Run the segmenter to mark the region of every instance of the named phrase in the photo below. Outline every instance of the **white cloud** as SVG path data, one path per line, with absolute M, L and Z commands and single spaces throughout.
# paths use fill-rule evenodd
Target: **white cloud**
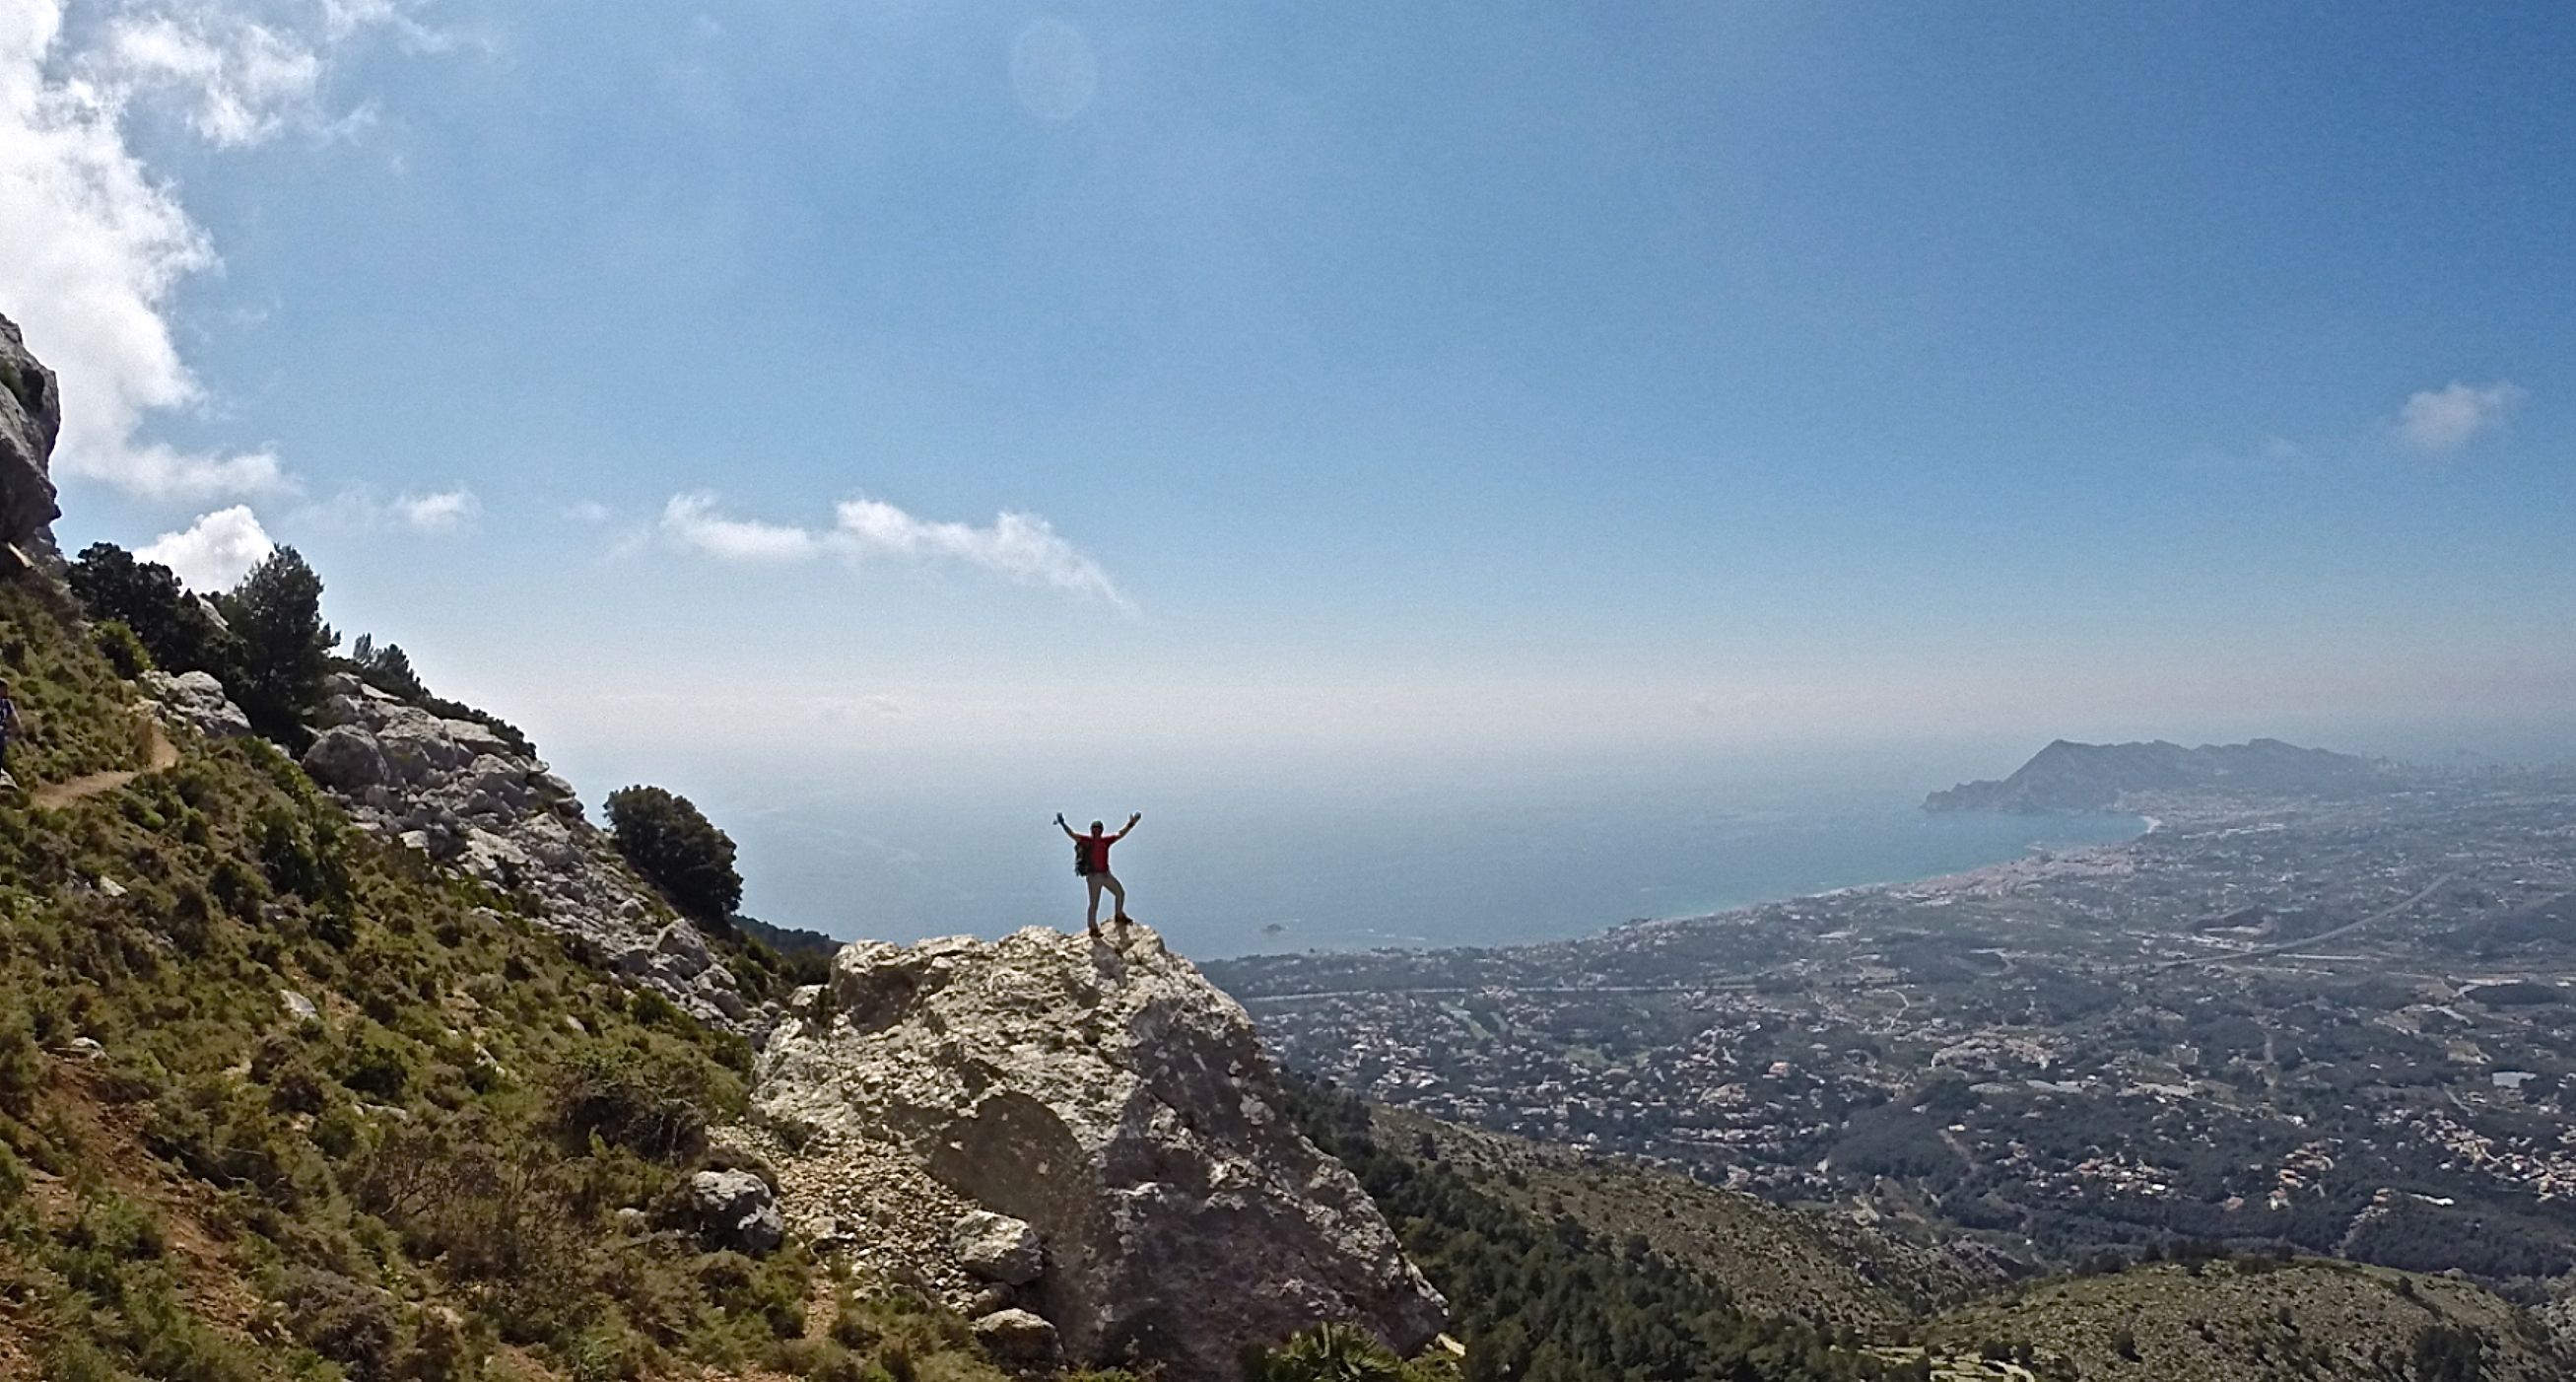
M 615 515 L 606 504 L 593 500 L 583 500 L 570 505 L 565 511 L 565 516 L 573 521 L 590 526 L 606 525 Z
M 201 402 L 201 388 L 178 353 L 165 309 L 178 283 L 217 264 L 213 248 L 166 179 L 154 175 L 128 141 L 128 124 L 139 110 L 167 106 L 201 137 L 223 148 L 254 144 L 289 129 L 328 130 L 322 99 L 334 49 L 370 29 L 415 30 L 396 0 L 126 0 L 67 38 L 64 0 L 0 0 L 0 289 L 0 305 L 63 380 L 64 426 L 57 453 L 58 475 L 169 501 L 275 493 L 291 487 L 277 457 L 264 450 L 235 453 L 184 450 L 141 437 L 149 415 Z
M 926 521 L 882 501 L 855 499 L 838 504 L 832 540 L 836 548 L 858 559 L 880 556 L 947 559 L 986 569 L 1024 584 L 1042 585 L 1098 597 L 1116 605 L 1128 603 L 1101 567 L 1054 532 L 1047 520 L 1032 514 L 1003 511 L 990 526 L 978 528 L 963 523 Z
M 2528 395 L 2526 390 L 2508 381 L 2473 387 L 2456 381 L 2443 389 L 2420 391 L 2409 397 L 2395 421 L 2398 435 L 2407 446 L 2427 454 L 2448 454 L 2458 451 L 2481 434 L 2501 426 L 2511 411 Z
M 726 518 L 715 513 L 716 499 L 710 492 L 675 495 L 667 504 L 661 520 L 661 532 L 683 547 L 729 562 L 770 563 L 801 561 L 816 555 L 820 546 L 813 534 L 797 527 Z
M 167 565 L 192 589 L 207 593 L 227 589 L 275 550 L 275 545 L 249 506 L 237 505 L 203 515 L 185 530 L 166 534 L 134 553 L 139 559 Z
M 1005 511 L 988 526 L 922 519 L 892 504 L 861 497 L 837 504 L 834 525 L 822 530 L 724 517 L 713 494 L 702 491 L 673 496 L 659 521 L 663 538 L 682 549 L 743 564 L 785 564 L 833 555 L 856 564 L 886 558 L 926 563 L 949 562 L 982 569 L 1022 584 L 1050 587 L 1097 598 L 1126 609 L 1133 607 L 1102 567 L 1056 533 L 1043 516 Z
M 97 46 L 83 53 L 75 69 L 106 89 L 144 94 L 178 104 L 194 132 L 223 148 L 264 142 L 293 121 L 313 118 L 323 70 L 322 55 L 302 40 L 208 5 L 184 16 L 166 13 L 123 15 L 111 20 Z
M 364 531 L 399 529 L 427 536 L 450 535 L 470 525 L 482 512 L 481 500 L 471 491 L 460 486 L 433 492 L 406 492 L 389 501 L 380 500 L 364 487 L 351 487 L 331 499 L 301 506 L 289 516 L 297 527 L 316 525 Z
M 403 523 L 415 531 L 424 534 L 441 534 L 455 531 L 480 515 L 480 500 L 469 490 L 457 488 L 428 494 L 407 494 L 394 501 L 393 510 Z

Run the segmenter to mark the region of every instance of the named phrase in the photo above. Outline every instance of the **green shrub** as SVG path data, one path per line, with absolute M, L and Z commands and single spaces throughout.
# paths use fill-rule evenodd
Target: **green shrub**
M 130 682 L 156 666 L 149 652 L 131 627 L 120 620 L 110 619 L 93 626 L 92 642 L 120 676 Z
M 637 870 L 664 891 L 679 910 L 694 919 L 722 928 L 740 903 L 743 884 L 735 865 L 735 844 L 687 799 L 659 787 L 636 785 L 612 793 L 605 802 L 615 845 Z
M 331 1272 L 296 1266 L 286 1272 L 275 1295 L 295 1336 L 321 1356 L 346 1366 L 355 1379 L 372 1379 L 388 1376 L 402 1336 L 394 1301 L 385 1292 Z
M 595 1136 L 667 1164 L 687 1160 L 703 1152 L 707 1125 L 706 1086 L 683 1064 L 655 1057 L 633 1047 L 591 1043 L 578 1050 L 561 1068 L 553 1099 L 557 1127 L 580 1142 Z

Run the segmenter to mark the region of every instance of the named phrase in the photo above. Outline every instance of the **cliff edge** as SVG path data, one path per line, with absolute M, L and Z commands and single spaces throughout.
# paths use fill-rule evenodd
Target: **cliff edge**
M 14 547 L 30 560 L 49 566 L 59 560 L 50 526 L 60 514 L 49 472 L 50 457 L 60 429 L 60 397 L 54 373 L 27 352 L 18 326 L 0 315 L 0 542 Z
M 1285 1116 L 1276 1073 L 1243 1009 L 1141 926 L 1118 949 L 1034 927 L 993 943 L 954 937 L 907 946 L 862 941 L 839 952 L 828 984 L 802 990 L 763 1051 L 754 1101 L 773 1126 L 794 1130 L 779 1169 L 790 1217 L 831 1237 L 835 1220 L 859 1220 L 876 1243 L 948 1243 L 982 1287 L 973 1308 L 988 1320 L 1024 1313 L 1051 1325 L 1061 1354 L 1074 1363 L 1153 1362 L 1174 1380 L 1233 1377 L 1242 1350 L 1327 1319 L 1357 1323 L 1407 1353 L 1429 1342 L 1445 1324 L 1445 1303 L 1404 1257 L 1394 1233 L 1351 1174 L 1308 1141 Z M 902 1264 L 935 1275 L 941 1264 Z

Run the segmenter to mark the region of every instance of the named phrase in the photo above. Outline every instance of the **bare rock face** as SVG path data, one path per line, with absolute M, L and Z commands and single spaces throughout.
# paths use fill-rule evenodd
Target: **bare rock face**
M 538 921 L 591 943 L 614 973 L 633 987 L 653 989 L 702 1021 L 759 1042 L 777 1019 L 777 1005 L 748 998 L 693 925 L 677 917 L 627 865 L 604 834 L 585 819 L 574 791 L 541 762 L 522 756 L 485 724 L 442 717 L 341 674 L 326 682 L 322 731 L 307 749 L 302 764 L 361 825 L 490 885 L 531 898 Z
M 840 952 L 829 984 L 804 992 L 765 1048 L 755 1100 L 771 1121 L 814 1129 L 813 1147 L 888 1142 L 941 1186 L 993 1215 L 1024 1221 L 1042 1244 L 1043 1272 L 1014 1292 L 1020 1305 L 1053 1325 L 1072 1362 L 1153 1361 L 1175 1382 L 1234 1377 L 1242 1349 L 1326 1320 L 1354 1322 L 1408 1353 L 1431 1340 L 1445 1323 L 1445 1303 L 1403 1256 L 1391 1229 L 1348 1171 L 1316 1150 L 1283 1115 L 1275 1071 L 1243 1009 L 1140 926 L 1119 950 L 1033 927 L 994 944 L 956 937 L 908 947 L 863 941 Z M 830 1173 L 782 1165 L 786 1190 L 836 1181 Z
M 60 397 L 54 373 L 27 352 L 18 326 L 0 316 L 0 541 L 14 546 L 31 559 L 48 568 L 60 564 L 50 525 L 60 515 L 48 466 L 60 428 Z
M 141 679 L 165 723 L 193 728 L 212 740 L 250 735 L 253 729 L 245 713 L 231 699 L 220 680 L 205 671 L 191 671 L 174 675 L 160 670 L 145 671 Z

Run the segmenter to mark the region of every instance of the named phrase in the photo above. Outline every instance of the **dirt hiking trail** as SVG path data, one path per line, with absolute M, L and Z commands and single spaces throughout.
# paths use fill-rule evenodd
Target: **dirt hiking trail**
M 30 804 L 41 809 L 57 809 L 73 802 L 124 786 L 145 772 L 160 772 L 175 766 L 178 761 L 178 752 L 161 727 L 155 723 L 148 726 L 147 767 L 136 770 L 122 770 L 93 773 L 65 782 L 37 788 L 30 795 Z

